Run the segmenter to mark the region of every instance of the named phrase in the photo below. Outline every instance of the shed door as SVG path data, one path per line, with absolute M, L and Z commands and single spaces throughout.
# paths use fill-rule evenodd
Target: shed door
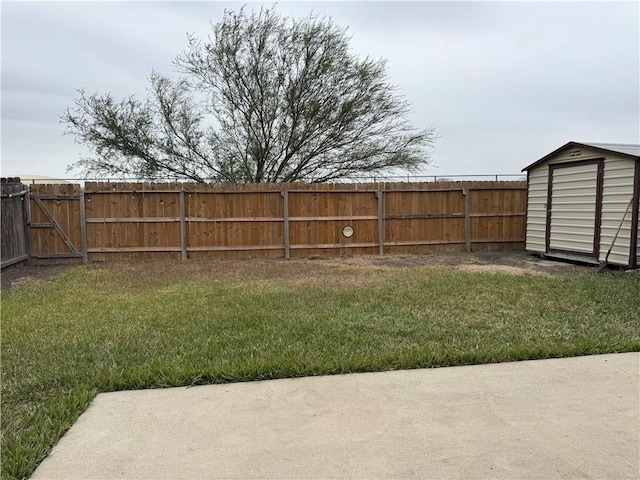
M 547 207 L 547 253 L 553 252 L 575 254 L 597 258 L 599 247 L 600 213 L 601 209 L 603 160 L 595 160 L 568 164 L 550 165 L 549 172 L 549 187 Z

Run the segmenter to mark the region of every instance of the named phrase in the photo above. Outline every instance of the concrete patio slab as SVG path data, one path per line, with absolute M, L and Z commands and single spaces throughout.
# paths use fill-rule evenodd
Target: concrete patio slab
M 572 358 L 460 367 L 342 375 L 195 387 L 108 393 L 100 394 L 34 473 L 33 479 L 56 479 L 343 478 L 546 478 L 578 478 L 619 479 L 640 477 L 640 352 Z

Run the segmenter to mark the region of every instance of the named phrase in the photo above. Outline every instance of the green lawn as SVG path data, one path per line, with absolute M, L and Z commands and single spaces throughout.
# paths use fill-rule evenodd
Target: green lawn
M 372 261 L 263 261 L 114 264 L 82 266 L 54 279 L 27 283 L 2 294 L 2 403 L 2 478 L 26 478 L 100 391 L 161 387 L 339 373 L 442 366 L 640 350 L 640 277 L 622 272 L 595 273 L 594 269 L 550 276 L 461 271 L 447 266 L 404 268 L 376 266 Z

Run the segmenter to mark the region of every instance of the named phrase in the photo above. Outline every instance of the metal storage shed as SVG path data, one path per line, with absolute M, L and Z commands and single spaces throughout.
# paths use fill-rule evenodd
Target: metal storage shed
M 527 199 L 526 250 L 555 258 L 595 263 L 603 262 L 611 248 L 608 263 L 637 269 L 640 258 L 639 230 L 640 190 L 640 145 L 569 142 L 523 169 L 527 174 Z

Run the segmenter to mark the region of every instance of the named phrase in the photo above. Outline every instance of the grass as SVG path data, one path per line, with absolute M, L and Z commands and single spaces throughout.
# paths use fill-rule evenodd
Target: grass
M 334 261 L 271 261 L 116 264 L 82 266 L 54 279 L 27 283 L 2 294 L 2 478 L 26 478 L 99 392 L 339 373 L 470 364 L 640 350 L 640 278 L 617 271 L 596 275 L 592 269 L 577 274 L 545 276 L 463 271 L 450 267 L 393 268 L 377 266 L 368 260 Z

